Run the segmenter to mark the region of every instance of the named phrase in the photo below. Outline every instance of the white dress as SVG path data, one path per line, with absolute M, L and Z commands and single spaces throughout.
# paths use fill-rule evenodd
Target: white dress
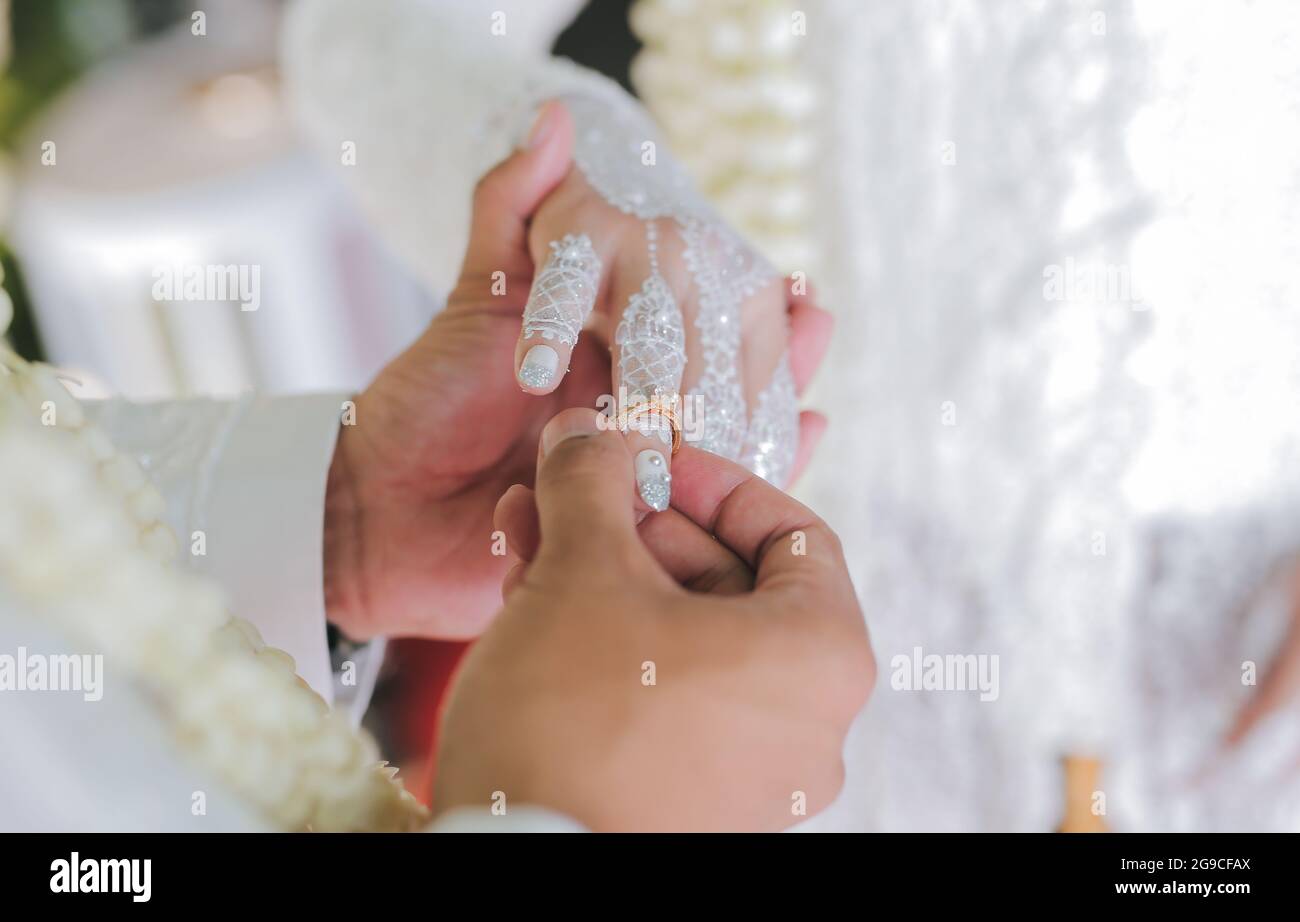
M 1293 459 L 1297 422 L 1297 202 L 1300 13 L 1286 3 L 1228 4 L 1193 11 L 1184 4 L 1011 3 L 821 0 L 806 3 L 809 72 L 822 100 L 815 123 L 812 228 L 823 301 L 838 314 L 837 336 L 812 398 L 833 421 L 802 491 L 843 535 L 881 666 L 881 683 L 848 744 L 849 780 L 841 800 L 809 828 L 882 829 L 1050 829 L 1061 816 L 1060 758 L 1068 752 L 1102 757 L 1107 823 L 1119 829 L 1300 829 L 1300 784 L 1279 753 L 1299 754 L 1294 707 L 1208 775 L 1195 773 L 1243 697 L 1242 662 L 1268 663 L 1281 625 L 1278 606 L 1249 603 L 1273 567 L 1300 546 Z M 311 0 L 291 8 L 284 54 L 293 99 L 320 148 L 335 160 L 342 141 L 357 142 L 357 165 L 339 168 L 383 236 L 433 291 L 446 291 L 463 245 L 472 180 L 507 150 L 525 109 L 541 96 L 586 90 L 617 114 L 632 105 L 602 79 L 546 54 L 578 3 L 496 3 L 506 34 L 497 35 L 483 6 L 431 0 Z M 891 660 L 922 653 L 998 656 L 998 697 L 892 689 Z

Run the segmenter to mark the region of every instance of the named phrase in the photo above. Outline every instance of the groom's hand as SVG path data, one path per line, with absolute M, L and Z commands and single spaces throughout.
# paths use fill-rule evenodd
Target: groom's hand
M 326 602 L 329 619 L 357 640 L 380 634 L 467 638 L 477 635 L 500 603 L 500 583 L 509 560 L 496 552 L 491 516 L 498 497 L 513 483 L 532 481 L 539 431 L 546 420 L 565 406 L 590 403 L 599 383 L 579 376 L 543 400 L 522 393 L 513 376 L 513 352 L 533 270 L 527 247 L 527 222 L 538 205 L 569 171 L 573 124 L 562 106 L 546 106 L 525 145 L 486 175 L 476 188 L 470 241 L 458 283 L 445 308 L 410 348 L 388 365 L 356 400 L 355 425 L 342 425 L 327 487 L 325 551 Z M 608 377 L 608 356 L 597 354 L 581 364 L 590 376 Z
M 536 805 L 554 808 L 597 830 L 702 829 L 767 830 L 784 828 L 828 805 L 841 787 L 843 737 L 874 682 L 874 660 L 836 535 L 805 507 L 750 473 L 716 456 L 683 448 L 674 468 L 674 509 L 656 517 L 653 536 L 637 532 L 630 448 L 621 433 L 597 430 L 594 410 L 568 410 L 545 429 L 535 492 L 519 487 L 498 508 L 499 525 L 518 535 L 526 558 L 509 577 L 505 609 L 471 651 L 452 690 L 442 730 L 434 812 L 458 806 Z

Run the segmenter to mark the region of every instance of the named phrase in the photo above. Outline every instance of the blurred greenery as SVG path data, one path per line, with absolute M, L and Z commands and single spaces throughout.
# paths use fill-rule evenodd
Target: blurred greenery
M 158 30 L 175 21 L 194 5 L 180 0 L 11 0 L 10 18 L 11 56 L 6 72 L 0 80 L 0 142 L 8 148 L 31 120 L 49 101 L 89 67 L 139 37 Z
M 54 98 L 93 65 L 140 37 L 158 31 L 187 14 L 195 4 L 178 0 L 11 0 L 9 29 L 11 53 L 7 67 L 0 77 L 0 147 L 10 159 L 15 155 L 24 131 Z M 0 239 L 0 261 L 5 269 L 4 284 L 14 302 L 14 317 L 8 337 L 19 354 L 35 360 L 44 356 L 19 265 L 7 239 Z M 10 160 L 8 182 L 14 182 L 15 166 Z

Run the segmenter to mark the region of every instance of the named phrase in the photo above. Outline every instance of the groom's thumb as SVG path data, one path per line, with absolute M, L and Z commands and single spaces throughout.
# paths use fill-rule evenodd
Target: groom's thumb
M 552 100 L 543 105 L 521 147 L 483 176 L 474 191 L 470 239 L 464 267 L 464 274 L 489 276 L 496 271 L 504 271 L 509 275 L 529 275 L 532 268 L 527 245 L 527 228 L 529 219 L 545 197 L 559 184 L 569 170 L 573 143 L 573 122 L 568 112 L 559 101 Z
M 555 555 L 566 562 L 576 557 L 600 567 L 600 561 L 627 560 L 629 555 L 644 553 L 636 532 L 632 461 L 622 433 L 598 425 L 599 414 L 591 409 L 574 409 L 564 411 L 547 423 L 541 437 L 541 453 L 535 490 L 540 530 L 539 557 Z

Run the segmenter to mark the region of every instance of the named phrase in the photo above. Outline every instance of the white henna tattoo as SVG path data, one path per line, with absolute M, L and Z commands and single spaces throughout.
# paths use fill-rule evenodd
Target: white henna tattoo
M 535 277 L 523 315 L 523 338 L 537 336 L 571 346 L 575 345 L 583 324 L 593 308 L 599 285 L 602 265 L 586 234 L 570 235 L 550 243 L 551 255 Z

